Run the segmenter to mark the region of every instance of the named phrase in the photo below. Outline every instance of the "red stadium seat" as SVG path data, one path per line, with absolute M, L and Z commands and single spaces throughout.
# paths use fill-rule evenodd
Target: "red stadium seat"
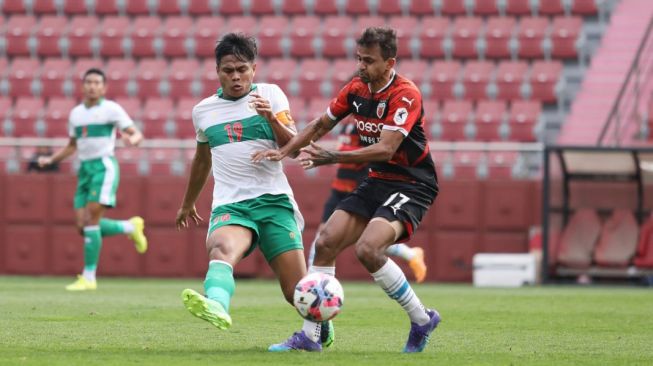
M 472 109 L 472 103 L 467 100 L 449 100 L 444 102 L 441 115 L 442 135 L 440 139 L 450 141 L 457 141 L 466 140 L 467 136 L 465 131 Z
M 453 89 L 454 85 L 459 78 L 461 64 L 456 61 L 434 61 L 430 79 L 431 89 L 431 97 L 435 99 L 442 100 L 449 99 L 454 97 Z
M 240 0 L 234 0 L 232 1 L 220 1 L 220 5 L 218 11 L 219 14 L 227 17 L 231 16 L 242 15 L 245 13 Z
M 136 17 L 133 24 L 131 36 L 132 42 L 132 50 L 131 54 L 136 57 L 152 57 L 156 55 L 156 51 L 154 47 L 154 40 L 161 32 L 161 21 L 159 17 L 143 16 L 145 17 Z
M 166 77 L 167 65 L 166 61 L 161 59 L 144 59 L 139 63 L 136 75 L 136 79 L 138 87 L 138 96 L 143 99 L 148 98 L 156 97 L 160 96 L 160 84 L 164 77 Z
M 284 15 L 291 16 L 299 16 L 308 14 L 306 6 L 306 2 L 303 0 L 283 0 L 281 10 Z
M 335 15 L 339 13 L 339 10 L 337 4 L 338 0 L 321 0 L 319 1 L 315 1 L 313 10 L 315 14 L 320 16 L 331 15 Z
M 489 152 L 487 160 L 488 164 L 488 179 L 512 179 L 512 168 L 515 164 L 517 159 L 517 154 L 514 152 L 504 152 L 501 151 L 497 152 Z
M 68 98 L 51 98 L 48 103 L 44 119 L 46 124 L 46 137 L 68 137 L 68 128 L 69 114 L 76 104 L 75 100 Z
M 289 101 L 290 113 L 296 124 L 302 122 L 306 122 L 306 99 L 301 96 L 297 97 L 289 97 L 288 99 Z
M 515 19 L 508 17 L 492 17 L 487 21 L 485 38 L 487 47 L 486 46 L 485 56 L 489 58 L 506 58 L 510 57 L 509 43 L 513 30 L 515 27 Z
M 263 16 L 259 22 L 258 41 L 258 52 L 261 57 L 280 57 L 284 55 L 284 51 L 282 48 L 282 40 L 286 33 L 288 23 L 288 19 L 284 16 Z
M 474 8 L 474 14 L 483 16 L 494 15 L 498 15 L 499 11 L 497 7 L 497 1 L 476 1 Z
M 563 0 L 548 0 L 544 1 L 539 1 L 539 14 L 547 16 L 556 15 L 560 15 L 564 13 Z
M 394 17 L 390 19 L 389 26 L 396 30 L 397 40 L 397 56 L 400 58 L 408 58 L 412 57 L 412 42 L 416 35 L 416 30 L 419 29 L 417 17 Z
M 465 88 L 465 98 L 474 100 L 485 99 L 487 96 L 486 91 L 491 75 L 494 70 L 494 64 L 488 61 L 468 61 L 463 74 L 463 84 Z
M 67 24 L 67 19 L 63 17 L 47 15 L 42 17 L 37 32 L 36 30 L 37 48 L 37 54 L 40 56 L 46 57 L 61 56 L 61 51 L 59 44 L 60 38 L 61 38 Z
M 307 123 L 314 119 L 323 116 L 326 112 L 332 99 L 326 98 L 310 98 L 308 107 L 306 111 L 306 117 Z
M 195 55 L 199 57 L 209 57 L 214 56 L 214 51 L 216 42 L 221 34 L 224 26 L 224 21 L 222 17 L 202 16 L 195 21 L 196 26 L 195 27 L 194 39 Z
M 192 18 L 183 16 L 173 16 L 167 18 L 164 23 L 163 30 L 163 38 L 164 42 L 163 51 L 163 55 L 167 57 L 182 57 L 187 55 L 186 41 L 191 35 L 193 23 Z
M 435 10 L 433 6 L 433 1 L 429 0 L 414 0 L 409 2 L 410 3 L 409 8 L 409 14 L 413 16 L 435 16 Z
M 149 8 L 148 4 L 149 0 L 130 0 L 125 2 L 126 4 L 125 11 L 128 16 L 145 16 L 150 14 Z
M 39 66 L 38 60 L 29 58 L 14 58 L 12 62 L 11 69 L 8 76 L 8 80 L 10 85 L 9 95 L 13 97 L 23 97 L 32 95 L 32 83 L 38 74 Z
M 377 11 L 379 15 L 386 16 L 395 16 L 399 14 L 404 14 L 402 7 L 402 0 L 378 0 L 378 4 Z M 409 2 L 413 3 L 414 1 Z
M 507 14 L 512 15 L 522 16 L 531 15 L 532 11 L 530 3 L 531 0 L 506 0 L 506 8 L 505 10 Z M 552 1 L 548 0 L 546 1 Z
M 209 16 L 216 13 L 213 11 L 218 9 L 213 9 L 213 0 L 188 0 L 188 7 L 187 12 L 192 16 Z
M 258 16 L 270 15 L 274 15 L 276 11 L 275 12 L 274 0 L 250 0 L 250 7 L 249 11 L 251 15 Z
M 542 17 L 523 17 L 520 22 L 520 26 L 518 34 L 519 46 L 519 50 L 518 54 L 520 58 L 543 58 L 542 42 L 544 39 L 549 23 L 547 19 Z
M 158 3 L 157 14 L 165 16 L 179 16 L 182 14 L 179 1 L 173 1 L 159 0 Z
M 299 95 L 305 98 L 321 97 L 323 96 L 322 89 L 322 84 L 325 79 L 325 71 L 329 69 L 329 63 L 323 59 L 307 59 L 302 62 L 298 74 L 299 88 L 300 86 Z
M 419 33 L 420 47 L 420 57 L 431 58 L 438 58 L 444 56 L 444 51 L 442 47 L 442 42 L 448 32 L 450 22 L 447 18 L 437 17 L 425 17 L 422 21 Z
M 346 1 L 345 9 L 345 13 L 350 16 L 357 16 L 370 15 L 371 13 L 369 6 L 367 1 Z
M 582 268 L 586 268 L 590 266 L 592 257 L 592 253 L 599 236 L 601 228 L 601 222 L 596 212 L 590 209 L 579 209 L 571 218 L 567 225 L 564 229 L 558 245 L 558 262 L 566 266 Z
M 482 22 L 481 18 L 473 17 L 457 17 L 453 25 L 452 38 L 454 43 L 453 52 L 453 56 L 459 58 L 471 58 L 477 56 L 477 50 L 476 46 L 479 35 L 481 31 Z
M 537 61 L 533 63 L 531 71 L 530 80 L 532 88 L 532 98 L 546 102 L 555 102 L 557 98 L 556 91 L 556 86 L 561 76 L 563 66 L 561 62 L 557 61 Z
M 72 18 L 67 35 L 69 47 L 68 48 L 68 55 L 75 57 L 89 57 L 93 55 L 93 51 L 91 45 L 91 39 L 95 36 L 99 19 L 93 16 L 76 16 Z
M 12 105 L 12 103 L 11 98 L 0 96 L 0 124 L 5 121 L 5 119 L 9 114 L 10 116 L 10 112 Z M 0 66 L 2 66 L 1 64 L 0 62 Z
M 5 35 L 6 43 L 6 54 L 12 57 L 19 56 L 26 56 L 30 55 L 30 50 L 28 46 L 28 40 L 36 26 L 36 18 L 31 16 L 17 15 L 10 17 L 6 27 L 7 31 Z
M 115 98 L 115 102 L 122 106 L 131 119 L 135 121 L 140 121 L 142 115 L 142 111 L 141 104 L 140 100 L 136 98 L 124 97 Z
M 13 136 L 17 137 L 36 136 L 35 129 L 35 122 L 41 115 L 44 103 L 42 98 L 36 98 L 29 97 L 25 98 L 18 98 L 14 107 L 12 115 L 12 119 L 14 124 L 14 131 Z
M 535 137 L 533 134 L 533 130 L 539 119 L 541 113 L 542 107 L 540 103 L 535 101 L 514 101 L 511 107 L 509 121 L 510 131 L 510 140 L 514 141 L 527 142 L 535 141 Z
M 477 173 L 479 164 L 483 155 L 483 152 L 473 151 L 456 151 L 453 155 L 453 163 L 455 170 L 454 174 L 457 179 L 462 180 L 478 180 L 478 175 Z
M 386 22 L 384 18 L 379 16 L 373 16 L 363 15 L 358 17 L 356 22 L 354 23 L 354 27 L 352 35 L 353 40 L 357 39 L 363 32 L 366 28 L 371 27 L 381 27 L 386 25 Z
M 428 67 L 428 63 L 424 60 L 414 60 L 406 59 L 398 62 L 397 67 L 397 71 L 402 75 L 415 83 L 418 89 L 422 83 L 429 80 Z
M 145 103 L 142 118 L 145 134 L 150 138 L 165 138 L 169 137 L 166 131 L 166 122 L 172 117 L 173 107 L 172 99 L 164 98 L 150 98 Z
M 117 15 L 119 11 L 117 4 L 117 0 L 103 0 L 99 1 L 95 1 L 95 14 L 99 16 Z
M 129 21 L 127 17 L 110 16 L 105 17 L 100 28 L 100 39 L 101 43 L 100 54 L 104 57 L 121 57 L 124 55 L 123 44 L 124 39 L 129 30 Z M 100 2 L 97 4 L 104 3 L 105 2 Z
M 610 217 L 605 221 L 597 244 L 594 253 L 594 260 L 598 265 L 605 266 L 610 266 L 625 267 L 629 265 L 636 252 L 638 241 L 638 225 L 632 212 L 627 209 L 615 209 Z
M 38 16 L 49 14 L 57 14 L 57 9 L 56 5 L 55 0 L 34 0 L 33 2 L 32 9 L 35 15 L 40 15 Z
M 353 75 L 357 72 L 356 66 L 356 62 L 352 59 L 336 59 L 333 64 L 331 77 L 332 83 L 332 89 L 333 91 L 331 97 L 335 97 L 337 92 L 348 82 L 352 79 Z
M 573 14 L 582 15 L 593 15 L 597 14 L 598 9 L 597 8 L 597 0 L 573 0 L 571 10 Z
M 196 139 L 196 134 L 192 119 L 192 110 L 196 104 L 200 102 L 200 100 L 193 98 L 184 98 L 179 100 L 175 112 L 176 138 Z
M 520 89 L 528 71 L 528 64 L 523 61 L 505 61 L 500 63 L 497 71 L 496 80 L 498 88 L 498 98 L 505 100 L 521 99 Z
M 177 59 L 172 62 L 169 71 L 168 79 L 169 83 L 169 96 L 175 99 L 190 97 L 193 95 L 192 86 L 197 77 L 200 66 L 199 62 L 194 59 Z
M 110 98 L 115 98 L 121 96 L 128 96 L 127 85 L 132 78 L 136 67 L 134 60 L 130 59 L 110 59 L 107 64 L 105 72 L 108 86 L 107 91 L 107 96 Z
M 466 13 L 465 0 L 441 0 L 441 7 L 440 12 L 444 15 L 450 16 L 463 15 Z
M 226 28 L 231 32 L 240 32 L 255 35 L 253 30 L 257 29 L 257 20 L 249 16 L 235 16 L 227 18 L 227 24 Z
M 503 121 L 506 110 L 506 103 L 499 101 L 479 101 L 477 106 L 475 115 L 476 137 L 475 139 L 481 141 L 493 141 L 500 140 L 499 127 Z
M 2 4 L 2 13 L 10 15 L 19 14 L 23 14 L 27 13 L 27 9 L 25 6 L 25 0 L 5 0 Z
M 56 96 L 64 96 L 64 83 L 66 80 L 71 67 L 71 63 L 69 59 L 48 58 L 45 61 L 41 70 L 41 75 L 40 75 L 42 87 L 41 94 L 42 97 L 48 98 Z
M 556 58 L 573 58 L 577 57 L 576 43 L 580 35 L 582 28 L 582 18 L 578 17 L 557 17 L 553 19 L 551 39 L 552 41 L 552 56 Z
M 297 62 L 293 59 L 271 59 L 267 66 L 266 65 L 267 74 L 265 78 L 269 83 L 276 84 L 288 95 L 288 90 L 289 83 L 293 77 L 297 69 Z
M 200 77 L 201 82 L 202 86 L 201 96 L 208 96 L 216 93 L 217 90 L 220 86 L 220 84 L 217 76 L 215 60 L 211 59 L 206 59 L 202 65 Z M 261 70 L 260 64 L 257 69 Z
M 350 36 L 353 25 L 352 18 L 348 17 L 339 17 L 326 17 L 324 24 L 323 31 L 321 35 L 323 41 L 322 56 L 333 58 L 338 58 L 347 56 L 347 49 L 344 41 Z
M 290 26 L 290 42 L 291 40 L 290 55 L 293 57 L 311 57 L 315 56 L 314 41 L 320 25 L 320 18 L 313 16 L 297 16 L 292 19 Z

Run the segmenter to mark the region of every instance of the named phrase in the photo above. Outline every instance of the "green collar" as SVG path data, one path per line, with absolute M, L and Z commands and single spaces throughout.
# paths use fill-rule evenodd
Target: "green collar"
M 86 101 L 83 102 L 84 106 L 88 109 L 92 108 L 94 106 L 98 106 L 102 104 L 105 98 L 104 97 L 100 97 L 102 98 L 99 98 L 97 104 L 89 105 L 88 105 Z
M 216 95 L 220 98 L 231 101 L 236 101 L 248 95 L 249 93 L 243 95 L 243 96 L 236 98 L 232 98 L 224 95 L 223 90 L 222 88 L 219 88 L 216 93 Z M 257 89 L 257 88 L 256 84 L 252 83 L 250 87 L 250 92 L 251 92 Z

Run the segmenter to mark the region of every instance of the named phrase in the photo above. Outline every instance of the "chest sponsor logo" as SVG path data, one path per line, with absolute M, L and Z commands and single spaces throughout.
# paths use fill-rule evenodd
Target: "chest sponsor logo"
M 376 113 L 376 114 L 378 118 L 382 118 L 385 111 L 386 105 L 386 101 L 381 101 L 377 104 Z

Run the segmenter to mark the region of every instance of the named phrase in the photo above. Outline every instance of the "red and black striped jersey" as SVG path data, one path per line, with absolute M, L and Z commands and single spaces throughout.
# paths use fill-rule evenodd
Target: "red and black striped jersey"
M 424 130 L 422 98 L 419 90 L 413 82 L 393 72 L 393 75 L 387 85 L 375 93 L 371 93 L 369 86 L 358 77 L 354 78 L 342 88 L 337 96 L 330 104 L 327 113 L 332 120 L 339 121 L 351 114 L 355 122 L 361 146 L 368 146 L 380 141 L 381 130 L 398 131 L 404 135 L 404 139 L 391 159 L 386 162 L 370 162 L 369 167 L 369 176 L 381 179 L 424 183 L 437 190 L 437 180 L 434 163 L 431 157 L 427 139 Z

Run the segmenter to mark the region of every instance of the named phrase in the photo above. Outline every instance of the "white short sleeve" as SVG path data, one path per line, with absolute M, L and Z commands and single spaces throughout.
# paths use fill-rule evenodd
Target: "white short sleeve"
M 123 130 L 134 125 L 134 123 L 122 106 L 112 101 L 113 107 L 113 114 L 115 123 L 117 127 L 121 130 Z
M 272 85 L 269 98 L 271 105 L 273 114 L 277 115 L 276 114 L 283 111 L 290 111 L 289 102 L 285 94 L 280 87 L 274 84 L 270 84 Z
M 204 132 L 200 127 L 200 122 L 196 112 L 197 112 L 197 107 L 194 107 L 192 111 L 192 119 L 195 131 L 196 131 L 196 138 L 197 142 L 202 143 L 208 143 L 208 139 Z
M 73 114 L 75 109 L 74 109 L 69 113 L 68 124 L 68 136 L 71 138 L 75 138 L 76 136 L 75 131 L 75 127 L 72 122 Z

